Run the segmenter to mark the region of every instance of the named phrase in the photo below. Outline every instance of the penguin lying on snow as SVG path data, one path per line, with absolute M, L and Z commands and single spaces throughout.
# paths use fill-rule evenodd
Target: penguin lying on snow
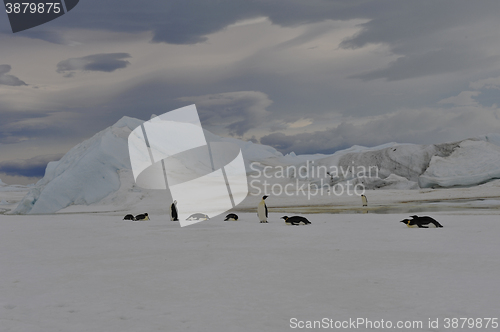
M 429 228 L 429 227 L 431 223 L 435 228 L 443 227 L 441 224 L 431 217 L 427 216 L 417 217 L 419 216 L 415 215 L 410 217 L 414 219 L 405 219 L 401 221 L 401 222 L 405 223 L 408 227 L 413 228 L 417 228 L 415 227 L 422 228 Z
M 195 213 L 188 217 L 186 220 L 192 221 L 197 220 L 201 221 L 205 220 L 209 220 L 210 218 L 209 219 L 208 215 L 201 213 Z
M 135 220 L 138 221 L 146 220 L 150 220 L 149 215 L 148 217 L 148 213 L 143 213 L 145 214 L 140 214 L 136 216 L 135 215 Z
M 236 214 L 232 213 L 231 213 L 229 214 L 228 214 L 224 220 L 225 221 L 236 221 L 238 220 L 238 216 Z
M 125 220 L 130 220 L 134 221 L 136 220 L 134 216 L 132 214 L 128 214 L 122 219 Z
M 287 217 L 289 216 L 284 216 L 280 219 L 284 219 L 286 224 L 289 225 L 305 225 L 310 224 L 312 223 L 305 218 L 306 217 L 297 216 Z

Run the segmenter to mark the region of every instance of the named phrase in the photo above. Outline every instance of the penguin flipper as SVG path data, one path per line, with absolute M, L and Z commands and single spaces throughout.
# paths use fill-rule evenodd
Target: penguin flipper
M 418 228 L 429 228 L 426 226 L 424 226 L 420 224 L 417 224 Z

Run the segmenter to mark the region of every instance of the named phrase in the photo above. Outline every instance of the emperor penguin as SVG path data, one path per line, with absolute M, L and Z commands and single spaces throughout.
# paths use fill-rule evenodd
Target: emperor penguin
M 257 212 L 258 218 L 259 216 L 260 223 L 268 223 L 267 218 L 268 220 L 268 211 L 267 207 L 265 203 L 265 199 L 269 196 L 266 195 L 262 197 L 262 199 L 258 205 Z
M 140 214 L 136 216 L 135 215 L 135 220 L 138 221 L 146 220 L 150 220 L 149 215 L 148 217 L 148 213 L 143 213 L 145 214 Z
M 203 213 L 195 213 L 188 217 L 186 220 L 192 221 L 196 220 L 197 221 L 202 221 L 211 219 L 209 217 L 209 216 Z
M 131 214 L 127 214 L 124 218 L 123 220 L 130 220 L 134 221 L 136 220 L 134 216 Z
M 312 223 L 307 219 L 305 217 L 297 216 L 287 217 L 289 216 L 284 216 L 280 219 L 284 219 L 286 224 L 289 225 L 307 225 Z
M 434 228 L 438 228 L 443 227 L 441 224 L 431 217 L 427 216 L 417 217 L 419 216 L 415 215 L 410 217 L 413 219 L 405 219 L 401 221 L 407 225 L 407 227 L 412 228 L 428 228 L 432 224 L 433 229 Z
M 174 201 L 171 205 L 170 213 L 171 219 L 171 221 L 179 221 L 178 217 L 177 202 L 175 199 Z
M 236 214 L 232 213 L 231 213 L 229 214 L 228 214 L 224 220 L 225 221 L 236 221 L 238 220 L 238 216 Z
M 367 203 L 367 199 L 365 195 L 361 195 L 362 204 L 365 208 L 366 207 L 368 202 Z

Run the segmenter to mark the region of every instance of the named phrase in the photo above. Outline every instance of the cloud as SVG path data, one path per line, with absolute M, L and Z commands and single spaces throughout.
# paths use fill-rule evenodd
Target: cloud
M 42 138 L 77 141 L 111 125 L 124 115 L 148 119 L 151 113 L 159 113 L 194 103 L 198 105 L 204 126 L 216 134 L 259 138 L 266 134 L 269 142 L 287 151 L 305 152 L 329 151 L 355 144 L 371 145 L 390 141 L 427 142 L 431 139 L 447 140 L 465 127 L 456 121 L 442 122 L 437 115 L 450 116 L 446 111 L 452 109 L 457 118 L 470 119 L 465 110 L 459 117 L 459 108 L 468 108 L 472 114 L 481 106 L 500 104 L 496 80 L 484 78 L 500 76 L 498 59 L 500 40 L 498 33 L 497 2 L 474 3 L 424 0 L 425 4 L 399 1 L 382 1 L 269 0 L 265 1 L 223 0 L 152 1 L 138 7 L 135 1 L 123 0 L 119 3 L 87 0 L 70 13 L 43 26 L 44 33 L 32 28 L 31 37 L 63 45 L 69 39 L 81 41 L 81 46 L 68 47 L 8 36 L 2 36 L 5 48 L 12 54 L 4 60 L 15 68 L 27 61 L 17 50 L 27 50 L 23 54 L 37 54 L 37 63 L 26 63 L 26 79 L 39 85 L 41 89 L 22 89 L 22 94 L 3 94 L 0 103 L 0 141 L 13 143 L 25 140 L 38 141 Z M 103 80 L 63 80 L 62 76 L 78 75 L 85 70 L 114 72 Z M 22 111 L 24 118 L 8 122 L 3 116 L 5 110 Z M 26 110 L 59 113 L 42 119 L 26 114 Z M 107 59 L 99 52 L 115 52 L 127 56 Z M 55 67 L 61 75 L 46 73 L 44 64 Z M 416 117 L 403 116 L 405 108 L 415 110 Z M 134 66 L 129 66 L 130 54 L 134 54 Z M 434 110 L 436 117 L 426 113 L 425 109 Z M 337 114 L 339 118 L 326 118 L 326 114 Z M 387 124 L 380 117 L 387 113 Z M 425 119 L 431 119 L 430 123 L 418 123 Z M 324 130 L 330 126 L 334 134 Z
M 288 123 L 288 127 L 291 128 L 300 128 L 308 126 L 312 124 L 314 122 L 310 119 L 306 119 L 302 118 L 294 122 Z
M 356 49 L 375 44 L 388 46 L 392 54 L 399 55 L 399 59 L 383 67 L 348 76 L 368 81 L 381 78 L 391 81 L 461 71 L 474 66 L 485 68 L 498 64 L 499 58 L 487 54 L 497 54 L 493 48 L 498 44 L 498 37 L 487 31 L 497 31 L 498 2 L 486 1 L 479 6 L 472 2 L 447 0 L 418 2 L 374 0 L 359 1 L 339 0 L 335 1 L 313 0 L 277 0 L 259 1 L 237 0 L 226 1 L 214 0 L 154 1 L 140 7 L 133 0 L 122 0 L 119 4 L 94 0 L 79 2 L 79 7 L 70 14 L 50 23 L 55 31 L 27 31 L 26 36 L 60 44 L 66 42 L 55 28 L 90 29 L 134 33 L 151 32 L 152 42 L 175 44 L 192 44 L 203 43 L 213 34 L 241 21 L 265 17 L 277 26 L 290 27 L 328 21 L 366 20 L 359 32 L 345 39 L 339 46 L 345 49 Z M 325 32 L 319 28 L 299 38 L 310 39 Z
M 406 79 L 453 72 L 462 70 L 472 59 L 482 58 L 480 54 L 470 54 L 476 52 L 469 52 L 462 49 L 459 53 L 455 50 L 443 49 L 444 50 L 431 51 L 418 54 L 411 54 L 400 57 L 396 60 L 390 63 L 384 68 L 349 76 L 349 78 L 358 78 L 367 81 L 384 78 L 390 81 L 394 81 Z M 488 62 L 493 64 L 500 60 L 499 56 L 483 58 L 481 66 Z
M 59 160 L 64 154 L 52 154 L 48 155 L 37 156 L 29 159 L 21 160 L 6 161 L 0 162 L 0 173 L 4 173 L 10 176 L 37 177 L 44 177 L 46 167 L 49 162 Z
M 27 85 L 26 83 L 15 76 L 6 74 L 11 71 L 11 66 L 6 64 L 2 64 L 4 65 L 0 65 L 0 85 L 19 86 Z
M 98 131 L 103 129 L 107 125 L 101 123 L 103 116 L 99 117 L 99 112 L 103 113 L 102 108 L 95 112 L 95 116 L 89 116 L 91 111 L 80 110 L 72 112 L 37 110 L 20 111 L 18 110 L 4 110 L 0 111 L 0 116 L 2 120 L 0 123 L 0 144 L 14 144 L 29 141 L 33 144 L 37 142 L 46 141 L 72 142 L 77 143 L 83 139 L 90 137 Z M 41 108 L 45 107 L 42 103 Z
M 265 122 L 269 112 L 265 109 L 273 103 L 266 94 L 256 91 L 240 91 L 236 92 L 231 92 L 216 94 L 178 98 L 179 101 L 196 104 L 202 124 L 208 129 L 220 134 L 220 131 L 216 129 L 222 127 L 231 135 L 243 136 L 248 131 L 257 127 Z
M 363 5 L 349 1 L 334 2 L 319 0 L 310 0 L 306 2 L 299 0 L 277 0 L 259 1 L 237 0 L 226 1 L 213 0 L 155 1 L 149 2 L 145 5 L 137 6 L 137 2 L 132 0 L 122 0 L 118 3 L 96 0 L 88 0 L 80 3 L 71 13 L 51 22 L 51 27 L 71 27 L 77 29 L 84 29 L 107 30 L 132 33 L 148 31 L 152 31 L 152 41 L 173 44 L 194 44 L 206 41 L 209 35 L 222 30 L 230 25 L 243 20 L 261 17 L 268 17 L 273 23 L 283 26 L 295 26 L 299 24 L 316 22 L 332 19 L 349 19 L 361 15 L 366 16 L 367 11 Z M 286 12 L 282 9 L 286 5 Z
M 428 144 L 453 141 L 464 139 L 490 132 L 497 132 L 500 127 L 500 109 L 494 108 L 479 107 L 458 107 L 451 109 L 436 109 L 432 108 L 417 110 L 407 110 L 374 117 L 369 122 L 365 119 L 353 120 L 345 120 L 336 126 L 325 130 L 291 135 L 284 133 L 274 133 L 260 138 L 262 144 L 270 145 L 284 153 L 294 152 L 298 154 L 311 153 L 322 153 L 329 154 L 341 149 L 355 145 L 374 146 L 393 141 L 400 143 L 413 143 Z
M 496 77 L 478 80 L 469 84 L 470 88 L 477 90 L 484 89 L 495 89 L 500 90 L 500 76 Z
M 118 69 L 126 68 L 131 63 L 122 59 L 131 58 L 130 54 L 126 53 L 104 53 L 100 54 L 89 55 L 79 58 L 72 58 L 62 61 L 57 64 L 57 72 L 62 73 L 70 72 L 69 75 L 72 75 L 71 71 L 91 71 L 112 72 Z
M 54 44 L 63 45 L 68 45 L 73 43 L 67 40 L 64 34 L 60 31 L 49 31 L 28 29 L 23 31 L 19 32 L 19 35 L 32 39 L 37 39 L 46 41 Z
M 36 138 L 41 137 L 50 132 L 50 130 L 46 131 L 42 129 L 47 127 L 47 124 L 42 126 L 36 125 L 37 122 L 42 121 L 46 123 L 49 122 L 45 118 L 49 117 L 48 113 L 33 111 L 24 111 L 22 112 L 10 110 L 2 110 L 1 113 L 2 122 L 0 122 L 0 144 L 10 144 L 17 143 L 28 140 L 30 138 Z
M 500 58 L 496 54 L 494 43 L 498 42 L 498 37 L 483 33 L 497 24 L 493 12 L 498 10 L 498 3 L 490 2 L 485 2 L 483 6 L 476 6 L 469 2 L 438 1 L 440 2 L 426 1 L 423 7 L 421 2 L 400 2 L 394 1 L 379 5 L 377 10 L 369 15 L 370 21 L 361 25 L 361 31 L 343 41 L 340 46 L 346 49 L 355 49 L 364 47 L 371 44 L 378 44 L 387 45 L 392 53 L 401 56 L 395 61 L 391 62 L 382 68 L 350 76 L 352 78 L 359 78 L 367 81 L 382 78 L 393 81 L 473 69 L 484 69 L 499 65 Z
M 447 98 L 442 100 L 437 103 L 442 104 L 452 104 L 458 106 L 479 106 L 479 103 L 472 97 L 476 97 L 482 93 L 478 91 L 462 91 L 459 95 Z

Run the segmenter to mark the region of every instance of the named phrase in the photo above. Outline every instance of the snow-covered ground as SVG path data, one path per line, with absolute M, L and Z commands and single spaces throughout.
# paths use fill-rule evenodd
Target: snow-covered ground
M 291 331 L 291 322 L 331 319 L 338 322 L 361 318 L 379 322 L 422 321 L 423 327 L 414 331 L 450 331 L 444 328 L 445 318 L 499 318 L 500 281 L 500 224 L 497 210 L 473 210 L 451 213 L 440 212 L 431 214 L 445 227 L 440 229 L 412 229 L 399 222 L 409 214 L 304 214 L 313 224 L 309 226 L 286 226 L 270 203 L 270 224 L 259 224 L 255 213 L 240 213 L 240 221 L 224 222 L 219 218 L 182 228 L 164 215 L 151 214 L 152 221 L 142 222 L 122 221 L 123 213 L 93 213 L 42 215 L 0 215 L 0 258 L 2 273 L 0 280 L 0 318 L 1 332 L 107 331 Z M 428 328 L 428 320 L 439 320 L 439 329 Z M 462 329 L 488 331 L 499 330 L 489 329 Z

